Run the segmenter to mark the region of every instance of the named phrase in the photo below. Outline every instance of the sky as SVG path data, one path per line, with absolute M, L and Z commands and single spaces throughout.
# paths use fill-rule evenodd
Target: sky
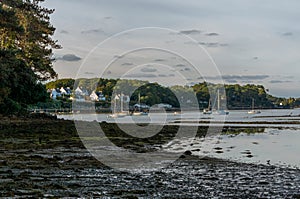
M 120 78 L 142 78 L 168 85 L 177 84 L 192 84 L 205 80 L 213 82 L 221 81 L 227 84 L 262 84 L 273 95 L 285 97 L 300 97 L 300 55 L 300 23 L 300 1 L 294 0 L 188 0 L 88 0 L 46 0 L 43 6 L 55 9 L 55 13 L 51 15 L 51 23 L 57 28 L 54 38 L 64 48 L 54 51 L 55 60 L 54 67 L 58 74 L 59 78 L 94 77 Z

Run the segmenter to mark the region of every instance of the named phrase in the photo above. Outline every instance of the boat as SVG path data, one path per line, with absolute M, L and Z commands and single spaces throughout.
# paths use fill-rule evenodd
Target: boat
M 208 109 L 203 109 L 203 114 L 212 114 L 212 111 L 211 110 L 207 108 Z
M 212 114 L 211 106 L 211 102 L 209 100 L 208 108 L 203 109 L 203 114 Z
M 125 113 L 114 113 L 109 115 L 108 114 L 107 118 L 122 118 L 128 115 Z
M 146 116 L 149 114 L 146 112 L 134 112 L 130 115 L 135 116 Z
M 177 115 L 181 115 L 181 112 L 178 112 L 176 111 L 172 114 Z
M 255 110 L 254 107 L 254 98 L 252 98 L 252 110 L 248 111 L 248 114 L 259 114 L 262 112 L 259 110 Z
M 128 116 L 128 112 L 124 111 L 123 110 L 123 94 L 121 94 L 120 98 L 117 94 L 115 97 L 114 102 L 114 109 L 113 113 L 107 116 L 107 118 L 122 118 L 126 116 Z M 121 106 L 120 110 L 121 108 L 120 112 L 117 112 L 116 110 L 117 104 L 117 100 L 120 99 L 120 108 Z
M 220 92 L 218 89 L 217 96 L 217 101 L 218 99 L 217 104 L 217 109 L 215 113 L 219 115 L 229 115 L 229 111 L 228 110 L 224 110 L 219 107 L 221 107 L 220 104 L 220 100 L 221 102 L 220 97 Z
M 148 112 L 141 111 L 141 104 L 140 100 L 141 102 L 140 92 L 138 96 L 138 100 L 139 110 L 138 111 L 134 111 L 129 115 L 134 116 L 148 116 Z

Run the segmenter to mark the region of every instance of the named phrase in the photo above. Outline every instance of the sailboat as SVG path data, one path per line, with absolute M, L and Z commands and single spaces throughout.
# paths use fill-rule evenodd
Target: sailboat
M 139 92 L 138 99 L 139 111 L 138 112 L 134 111 L 132 114 L 132 116 L 146 116 L 149 114 L 146 112 L 142 112 L 141 109 L 141 101 L 140 103 L 141 99 L 140 93 Z
M 218 98 L 217 105 L 217 109 L 216 114 L 221 115 L 228 115 L 229 113 L 229 111 L 222 109 L 220 109 L 221 105 L 220 107 L 220 92 L 218 89 L 217 94 L 217 100 Z
M 127 112 L 123 111 L 123 105 L 124 107 L 123 100 L 123 95 L 122 92 L 120 97 L 117 95 L 115 96 L 114 101 L 114 109 L 113 113 L 107 116 L 109 118 L 121 118 L 127 116 L 128 114 Z M 121 108 L 120 112 L 118 112 L 116 111 L 117 105 L 117 100 L 118 100 L 120 99 L 120 104 Z
M 252 110 L 248 111 L 248 114 L 260 114 L 261 112 L 262 111 L 256 110 L 254 108 L 254 98 L 252 98 Z
M 203 109 L 203 114 L 212 114 L 211 105 L 211 101 L 209 100 L 208 108 Z

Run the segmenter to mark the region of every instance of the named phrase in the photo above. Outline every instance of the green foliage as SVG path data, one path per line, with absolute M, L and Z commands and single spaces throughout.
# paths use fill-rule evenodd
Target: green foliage
M 261 85 L 240 85 L 236 84 L 232 85 L 223 85 L 204 82 L 197 84 L 191 87 L 187 86 L 173 86 L 169 88 L 160 85 L 156 83 L 150 83 L 146 81 L 136 80 L 119 80 L 98 78 L 88 79 L 81 78 L 77 80 L 67 79 L 56 80 L 56 81 L 47 83 L 47 88 L 73 87 L 75 90 L 78 86 L 88 90 L 89 92 L 94 91 L 102 91 L 108 101 L 104 102 L 99 102 L 97 106 L 100 107 L 109 107 L 112 94 L 115 92 L 115 94 L 123 94 L 131 96 L 130 106 L 138 103 L 138 96 L 141 95 L 141 102 L 150 106 L 161 103 L 165 103 L 170 104 L 174 107 L 197 108 L 207 108 L 209 100 L 211 102 L 212 108 L 216 108 L 217 93 L 220 93 L 221 106 L 227 106 L 220 108 L 227 109 L 250 109 L 252 105 L 252 98 L 255 102 L 255 108 L 287 108 L 300 106 L 300 99 L 289 98 L 289 99 L 275 97 L 267 93 L 265 88 Z
M 273 101 L 270 101 L 264 87 L 260 85 L 252 85 L 248 84 L 243 86 L 236 84 L 234 85 L 226 85 L 226 92 L 228 104 L 228 108 L 233 109 L 250 108 L 252 105 L 252 100 L 253 98 L 255 102 L 255 106 L 261 108 L 271 108 L 274 106 L 272 102 Z
M 141 103 L 143 103 L 151 106 L 157 104 L 162 103 L 166 103 L 171 105 L 174 107 L 179 107 L 179 102 L 177 98 L 170 88 L 164 87 L 160 85 L 157 83 L 148 83 L 144 85 L 143 85 L 134 91 L 134 92 L 131 97 L 131 104 L 139 103 L 138 102 L 138 97 L 140 94 L 141 98 Z
M 40 83 L 40 80 L 46 80 L 57 76 L 53 69 L 51 57 L 52 55 L 52 48 L 56 48 L 60 47 L 50 38 L 54 33 L 55 28 L 51 25 L 49 15 L 54 11 L 38 6 L 44 0 L 2 0 L 0 3 L 0 85 L 0 114 L 6 114 L 19 113 L 24 110 L 28 104 L 32 104 L 40 101 L 44 101 L 47 97 L 45 86 Z
M 73 88 L 75 81 L 75 80 L 70 78 L 68 79 L 61 79 L 54 81 L 52 81 L 46 84 L 46 89 L 54 89 L 63 87 L 65 88 L 70 87 L 70 89 L 74 89 Z

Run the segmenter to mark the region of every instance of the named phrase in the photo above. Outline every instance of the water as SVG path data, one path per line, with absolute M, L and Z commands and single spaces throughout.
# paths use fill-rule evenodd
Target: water
M 187 125 L 200 122 L 222 123 L 225 122 L 231 126 L 236 123 L 245 122 L 257 123 L 262 124 L 265 122 L 265 124 L 276 123 L 284 123 L 291 122 L 300 121 L 300 109 L 282 109 L 278 110 L 263 110 L 261 114 L 256 114 L 252 115 L 247 113 L 247 110 L 243 111 L 230 111 L 230 114 L 225 116 L 221 115 L 213 114 L 209 115 L 205 115 L 201 112 L 184 112 L 179 114 L 169 113 L 151 113 L 147 116 L 128 116 L 121 118 L 108 118 L 108 114 L 85 114 L 63 115 L 58 115 L 58 118 L 71 119 L 86 121 L 95 121 L 102 122 L 104 121 L 110 123 L 118 122 L 121 123 L 143 123 L 166 124 L 171 124 L 175 122 L 180 122 L 185 123 L 183 125 Z M 300 127 L 300 125 L 290 124 L 284 124 L 288 126 L 293 126 Z
M 292 129 L 281 129 L 267 128 L 265 129 L 260 129 L 260 133 L 245 133 L 243 132 L 239 134 L 223 134 L 218 136 L 207 138 L 197 138 L 193 141 L 193 145 L 188 148 L 195 154 L 193 155 L 204 156 L 208 156 L 218 158 L 227 159 L 240 162 L 262 164 L 293 168 L 300 168 L 300 160 L 299 155 L 300 147 L 299 143 L 300 137 L 300 130 Z M 167 151 L 178 152 L 184 152 L 181 147 L 186 145 L 192 141 L 181 139 L 174 142 L 176 144 L 165 146 Z
M 238 134 L 224 134 L 204 139 L 196 138 L 193 145 L 189 147 L 194 155 L 214 157 L 228 159 L 241 162 L 275 165 L 285 167 L 296 168 L 300 168 L 300 159 L 299 157 L 300 147 L 299 143 L 300 139 L 300 109 L 287 110 L 263 110 L 261 114 L 250 115 L 246 111 L 230 111 L 230 114 L 226 116 L 216 115 L 205 115 L 199 112 L 187 112 L 179 114 L 167 113 L 150 113 L 149 116 L 128 116 L 123 118 L 109 119 L 106 114 L 87 114 L 65 115 L 58 115 L 59 118 L 80 120 L 87 121 L 93 121 L 95 120 L 100 122 L 105 121 L 110 123 L 114 122 L 125 123 L 151 123 L 159 125 L 167 124 L 169 125 L 202 126 L 212 126 L 243 127 L 255 129 L 252 133 L 242 132 Z M 166 150 L 174 152 L 185 152 L 186 148 L 187 143 L 191 143 L 191 140 L 186 140 L 182 139 L 162 147 Z

